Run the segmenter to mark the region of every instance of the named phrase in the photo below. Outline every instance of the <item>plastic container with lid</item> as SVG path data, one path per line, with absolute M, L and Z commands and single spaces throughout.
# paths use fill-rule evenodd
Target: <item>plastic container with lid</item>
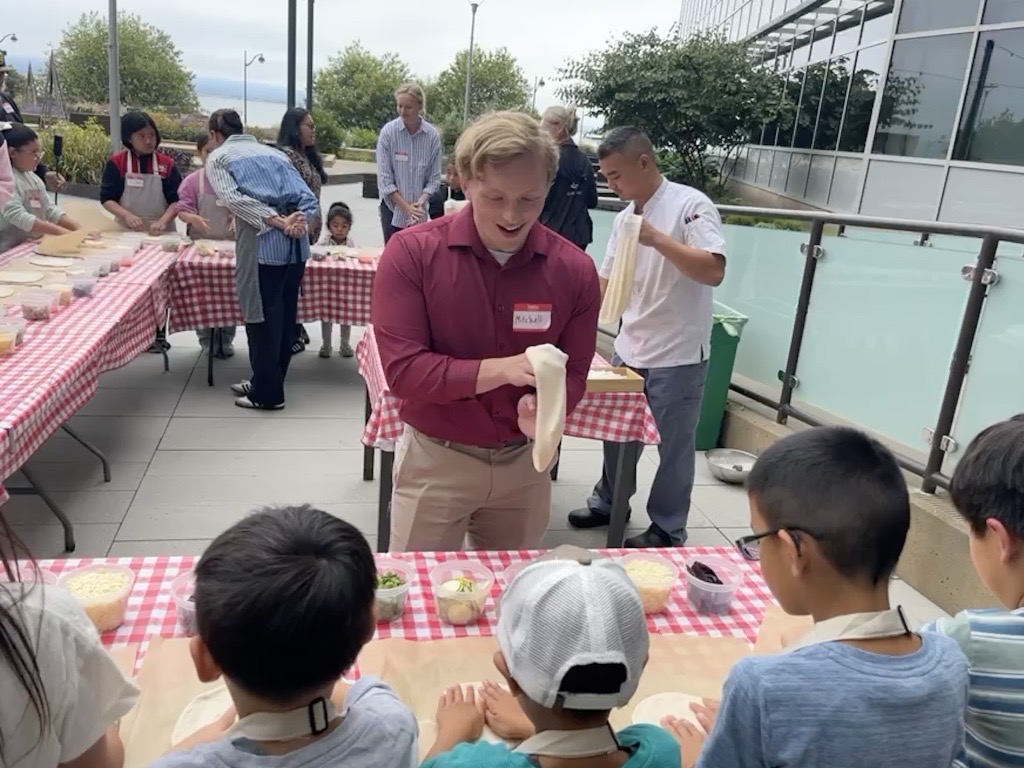
M 94 260 L 85 260 L 66 270 L 66 274 L 69 278 L 84 277 L 91 277 L 98 278 L 100 275 L 100 265 Z
M 29 291 L 21 294 L 20 298 L 22 314 L 23 318 L 27 321 L 47 321 L 51 319 L 55 311 L 53 303 L 53 297 L 46 293 L 39 291 Z
M 57 583 L 77 598 L 88 616 L 99 632 L 106 632 L 115 629 L 123 623 L 129 597 L 135 582 L 135 573 L 125 566 L 103 563 L 78 568 L 61 576 Z
M 491 571 L 478 563 L 461 560 L 450 560 L 434 567 L 429 573 L 438 616 L 442 621 L 455 626 L 461 626 L 474 623 L 482 617 L 495 579 Z
M 186 636 L 192 636 L 197 633 L 196 622 L 196 610 L 194 601 L 195 577 L 194 572 L 190 571 L 180 575 L 171 582 L 171 596 L 177 610 L 178 622 Z
M 0 327 L 5 327 L 12 330 L 15 334 L 15 345 L 17 346 L 24 343 L 27 323 L 25 319 L 20 317 L 6 317 L 0 321 Z
M 85 261 L 83 265 L 87 268 L 95 270 L 95 276 L 100 277 L 100 278 L 109 276 L 110 272 L 110 262 L 105 259 L 96 258 Z
M 633 553 L 625 556 L 619 561 L 636 587 L 641 597 L 645 613 L 654 614 L 663 612 L 667 606 L 679 575 L 679 569 L 670 559 L 651 553 Z
M 12 326 L 0 325 L 0 357 L 4 357 L 10 355 L 15 351 L 17 339 L 17 330 Z
M 404 612 L 408 594 L 416 574 L 415 568 L 409 563 L 389 557 L 382 557 L 377 559 L 378 586 L 376 590 L 376 616 L 378 622 L 391 622 L 400 620 Z M 396 576 L 403 582 L 391 587 L 380 586 L 381 579 Z
M 98 282 L 98 278 L 94 276 L 83 275 L 71 277 L 72 291 L 75 297 L 87 297 L 91 296 Z
M 726 560 L 715 557 L 696 556 L 687 558 L 686 572 L 688 600 L 696 611 L 703 614 L 728 614 L 735 594 L 744 581 L 744 575 L 741 567 Z M 699 578 L 694 573 L 692 569 L 697 562 L 711 569 L 720 580 L 721 584 L 710 583 Z
M 57 294 L 60 306 L 70 306 L 73 296 L 73 286 L 69 283 L 60 281 L 56 281 L 51 283 L 46 283 L 42 286 L 42 290 L 49 292 L 54 292 Z

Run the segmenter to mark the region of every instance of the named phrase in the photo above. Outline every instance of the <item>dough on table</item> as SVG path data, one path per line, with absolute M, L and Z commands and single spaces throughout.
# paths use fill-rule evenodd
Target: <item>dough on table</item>
M 44 273 L 36 271 L 26 270 L 8 270 L 4 271 L 0 271 L 0 283 L 19 284 L 27 284 L 38 283 L 46 277 Z
M 563 436 L 566 414 L 566 374 L 567 354 L 550 343 L 527 348 L 525 354 L 533 369 L 535 375 L 537 404 L 536 435 L 532 453 L 535 470 L 542 473 L 549 470 Z
M 702 704 L 702 697 L 676 692 L 669 692 L 651 695 L 638 703 L 633 711 L 632 720 L 633 724 L 645 724 L 660 725 L 663 718 L 670 716 L 686 721 L 694 725 L 703 732 L 704 731 L 690 705 L 693 703 Z
M 7 298 L 14 295 L 14 289 L 0 284 L 0 299 Z
M 171 744 L 176 745 L 188 738 L 201 729 L 213 723 L 225 714 L 227 710 L 234 705 L 226 685 L 221 685 L 196 696 L 183 710 L 172 732 Z
M 432 718 L 419 721 L 420 732 L 419 737 L 420 743 L 428 748 L 433 745 L 437 735 L 437 728 L 436 723 Z M 518 746 L 518 742 L 506 741 L 493 732 L 489 727 L 485 725 L 480 740 L 486 742 L 498 744 L 505 744 L 512 748 Z M 478 682 L 461 684 L 464 691 L 469 688 L 475 689 L 478 700 L 484 683 Z M 506 685 L 499 685 L 503 690 L 509 691 Z
M 642 217 L 635 214 L 629 214 L 625 218 L 619 232 L 614 260 L 602 303 L 599 318 L 600 324 L 617 324 L 629 304 L 633 288 Z

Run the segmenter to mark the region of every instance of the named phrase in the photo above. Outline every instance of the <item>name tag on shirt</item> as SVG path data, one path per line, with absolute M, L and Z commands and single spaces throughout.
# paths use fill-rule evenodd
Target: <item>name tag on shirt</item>
M 395 162 L 409 162 L 409 154 L 405 152 L 396 152 L 395 157 Z
M 14 114 L 14 108 L 10 103 L 4 102 L 3 105 L 4 111 L 8 114 Z
M 552 306 L 548 304 L 516 303 L 514 307 L 513 316 L 513 331 L 522 332 L 546 332 L 551 326 L 551 314 Z
M 28 201 L 28 208 L 36 210 L 41 210 L 43 206 L 41 201 L 37 198 L 30 198 Z
M 144 180 L 141 178 L 126 178 L 126 186 L 132 188 L 142 188 L 144 185 Z

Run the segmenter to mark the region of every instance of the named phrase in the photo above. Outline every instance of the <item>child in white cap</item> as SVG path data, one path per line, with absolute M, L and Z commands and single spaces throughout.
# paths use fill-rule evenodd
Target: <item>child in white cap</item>
M 535 563 L 520 573 L 508 588 L 500 603 L 495 664 L 532 725 L 534 733 L 512 751 L 505 745 L 479 741 L 485 721 L 484 707 L 471 688 L 465 695 L 459 685 L 441 696 L 436 716 L 438 736 L 422 768 L 548 768 L 579 765 L 588 768 L 678 768 L 681 764 L 679 746 L 667 731 L 652 725 L 634 725 L 616 733 L 608 722 L 611 709 L 626 705 L 635 693 L 649 653 L 649 637 L 641 599 L 625 571 L 613 561 L 554 560 Z

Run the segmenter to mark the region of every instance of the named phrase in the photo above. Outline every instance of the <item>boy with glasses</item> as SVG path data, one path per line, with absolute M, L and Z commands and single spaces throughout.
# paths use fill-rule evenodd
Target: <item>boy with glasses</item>
M 875 439 L 850 428 L 831 427 L 803 431 L 776 443 L 759 457 L 747 482 L 753 534 L 736 542 L 747 558 L 760 561 L 763 577 L 782 608 L 792 615 L 811 615 L 816 625 L 782 655 L 745 658 L 729 674 L 721 704 L 693 707 L 708 729 L 707 737 L 693 726 L 670 717 L 665 723 L 681 740 L 684 766 L 744 768 L 751 766 L 815 766 L 929 768 L 951 765 L 962 749 L 968 676 L 966 660 L 954 641 L 936 634 L 913 634 L 900 608 L 890 609 L 889 580 L 901 555 L 911 520 L 907 487 L 893 454 Z

